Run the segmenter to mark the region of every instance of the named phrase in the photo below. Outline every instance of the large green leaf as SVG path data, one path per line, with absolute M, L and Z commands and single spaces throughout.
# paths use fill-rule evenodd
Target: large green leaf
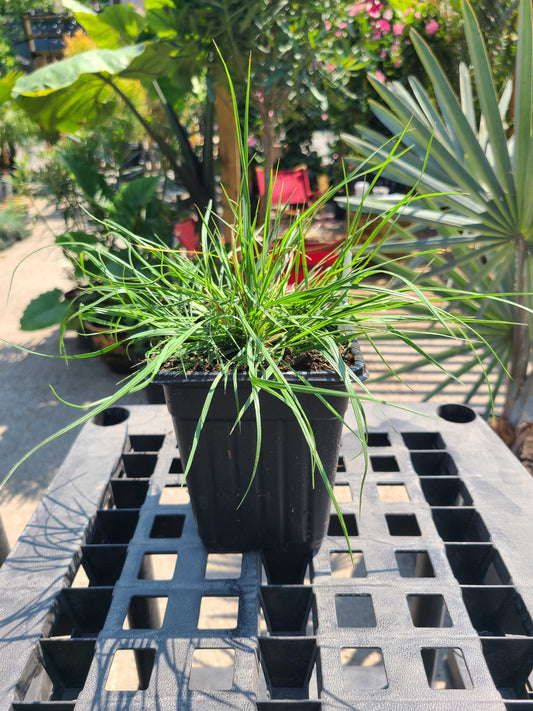
M 533 155 L 532 119 L 533 91 L 533 50 L 532 9 L 530 3 L 522 3 L 520 7 L 519 22 L 519 41 L 517 50 L 516 71 L 515 82 L 516 80 L 514 113 L 515 129 L 515 141 L 513 161 L 516 176 L 517 188 L 519 199 L 519 211 L 522 218 L 522 227 L 531 223 L 532 205 L 533 201 L 526 189 L 531 182 Z
M 516 203 L 514 199 L 514 182 L 505 133 L 499 111 L 498 100 L 491 71 L 489 60 L 481 32 L 472 8 L 468 0 L 463 0 L 463 20 L 470 57 L 476 82 L 477 94 L 486 123 L 495 165 L 495 172 L 500 183 L 503 187 L 509 209 L 516 215 Z
M 113 111 L 116 94 L 113 83 L 118 79 L 136 79 L 150 81 L 165 72 L 170 62 L 168 48 L 158 43 L 142 43 L 113 50 L 91 50 L 54 64 L 49 65 L 19 79 L 15 84 L 14 92 L 23 108 L 45 129 L 67 132 L 101 121 Z
M 55 325 L 61 323 L 69 306 L 69 302 L 64 300 L 63 293 L 60 289 L 55 289 L 44 293 L 30 302 L 26 308 L 20 320 L 20 326 L 22 330 L 27 331 L 37 330 Z
M 109 211 L 109 217 L 124 226 L 128 227 L 133 225 L 139 214 L 139 211 L 148 204 L 155 194 L 159 184 L 159 176 L 144 176 L 122 185 L 113 199 L 113 203 Z
M 104 49 L 89 50 L 66 59 L 60 62 L 49 64 L 19 79 L 14 88 L 14 95 L 31 96 L 43 96 L 68 87 L 78 80 L 82 75 L 97 75 L 101 74 L 108 77 L 127 74 L 135 59 L 142 55 L 147 48 L 145 42 L 135 45 L 114 50 Z
M 63 5 L 73 13 L 77 21 L 84 29 L 92 40 L 96 43 L 99 48 L 115 49 L 122 46 L 134 44 L 147 24 L 145 18 L 134 10 L 133 6 L 120 4 L 107 7 L 99 14 L 73 0 L 64 0 Z
M 87 161 L 80 160 L 77 156 L 65 152 L 61 154 L 62 161 L 67 166 L 77 185 L 81 189 L 89 203 L 90 207 L 98 206 L 104 209 L 108 208 L 111 203 L 113 196 L 113 192 L 107 183 L 103 175 L 97 171 L 95 167 Z

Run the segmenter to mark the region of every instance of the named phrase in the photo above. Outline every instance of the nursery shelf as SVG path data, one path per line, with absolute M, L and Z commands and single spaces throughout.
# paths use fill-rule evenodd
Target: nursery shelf
M 361 510 L 358 496 L 365 464 L 356 438 L 345 430 L 335 490 L 348 527 L 354 566 L 336 516 L 331 516 L 326 540 L 295 581 L 277 584 L 276 560 L 263 561 L 258 553 L 209 555 L 198 538 L 169 416 L 164 406 L 113 407 L 83 429 L 25 531 L 0 570 L 0 711 L 134 711 L 143 709 L 297 711 L 533 711 L 533 480 L 480 418 L 463 406 L 417 406 L 417 414 L 397 409 L 368 408 L 369 462 Z

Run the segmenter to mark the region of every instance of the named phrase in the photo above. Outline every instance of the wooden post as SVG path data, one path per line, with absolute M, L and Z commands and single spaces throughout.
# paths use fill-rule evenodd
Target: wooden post
M 224 225 L 224 239 L 234 247 L 234 230 L 228 226 L 233 224 L 233 212 L 227 200 L 236 203 L 239 196 L 241 176 L 239 149 L 231 95 L 226 89 L 217 84 L 215 88 L 215 104 L 217 116 L 219 139 L 219 153 L 221 181 L 228 198 L 223 197 L 222 201 Z

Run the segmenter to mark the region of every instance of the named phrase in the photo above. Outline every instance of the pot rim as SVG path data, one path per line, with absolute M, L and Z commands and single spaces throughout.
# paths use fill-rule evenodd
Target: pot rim
M 152 381 L 159 384 L 178 384 L 187 383 L 200 385 L 210 383 L 219 375 L 220 371 L 189 371 L 185 372 L 180 370 L 160 370 Z M 285 374 L 288 381 L 296 383 L 302 378 L 320 383 L 341 383 L 340 378 L 333 370 L 301 371 L 294 371 L 288 370 Z M 357 341 L 353 339 L 350 346 L 356 362 L 348 367 L 361 382 L 367 381 L 369 375 Z M 247 371 L 237 372 L 237 382 L 242 383 L 249 381 L 249 375 Z

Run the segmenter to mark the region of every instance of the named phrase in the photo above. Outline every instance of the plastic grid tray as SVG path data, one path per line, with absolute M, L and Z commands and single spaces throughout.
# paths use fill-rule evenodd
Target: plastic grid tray
M 197 536 L 169 418 L 164 405 L 111 410 L 83 430 L 27 528 L 0 571 L 0 710 L 28 711 L 167 708 L 326 711 L 345 709 L 392 711 L 533 710 L 533 551 L 533 520 L 528 510 L 533 492 L 532 479 L 485 424 L 467 408 L 419 406 L 425 414 L 368 408 L 370 465 L 360 512 L 358 494 L 364 466 L 355 437 L 345 432 L 336 489 L 348 525 L 355 566 L 351 565 L 345 540 L 333 514 L 323 546 L 292 584 L 274 584 L 276 561 L 262 561 L 257 554 L 208 556 Z

